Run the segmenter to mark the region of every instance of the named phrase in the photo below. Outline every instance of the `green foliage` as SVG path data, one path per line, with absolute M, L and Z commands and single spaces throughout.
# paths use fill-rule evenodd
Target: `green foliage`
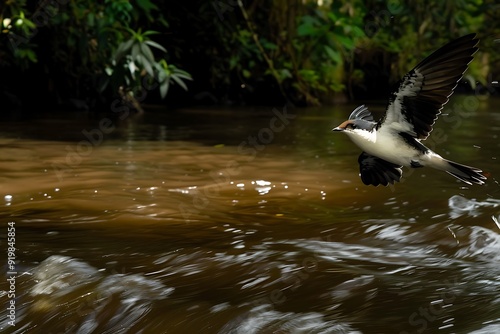
M 385 52 L 395 55 L 390 71 L 392 82 L 396 81 L 409 70 L 409 66 L 412 66 L 440 46 L 453 39 L 472 32 L 478 32 L 480 35 L 485 26 L 486 12 L 492 13 L 493 3 L 487 5 L 488 1 L 476 0 L 470 1 L 462 0 L 458 1 L 450 0 L 431 2 L 421 2 L 417 1 L 409 2 L 394 2 L 392 7 L 387 5 L 386 1 L 374 1 L 373 6 L 380 11 L 384 10 L 391 13 L 393 20 L 388 24 L 379 24 L 380 29 L 372 36 L 370 43 L 372 48 L 382 48 Z M 468 73 L 473 80 L 485 83 L 486 79 L 485 73 L 480 68 L 485 66 L 480 61 L 476 61 L 471 64 Z M 480 58 L 481 53 L 491 51 L 484 47 L 484 41 L 476 58 Z M 488 25 L 490 33 L 495 29 L 494 25 Z M 498 22 L 495 27 L 498 31 Z
M 352 98 L 353 87 L 363 87 L 366 74 L 366 63 L 375 65 L 394 83 L 415 64 L 438 47 L 457 37 L 476 31 L 483 35 L 490 35 L 495 31 L 500 32 L 498 16 L 500 7 L 492 0 L 449 0 L 434 2 L 412 2 L 379 0 L 363 1 L 325 1 L 319 5 L 317 1 L 253 0 L 242 6 L 240 1 L 218 2 L 216 21 L 216 40 L 220 42 L 225 53 L 217 52 L 217 70 L 212 72 L 212 81 L 220 84 L 254 86 L 272 82 L 278 87 L 278 91 L 288 99 L 309 104 L 319 104 L 322 99 L 337 93 L 345 93 Z M 495 64 L 487 59 L 500 59 L 498 48 L 483 40 L 480 51 L 468 72 L 471 81 L 485 82 L 488 69 Z M 214 11 L 211 6 L 201 7 L 201 11 Z M 386 62 L 377 62 L 376 54 Z
M 44 66 L 64 93 L 84 98 L 94 91 L 101 93 L 110 88 L 116 94 L 119 89 L 133 91 L 140 86 L 145 78 L 158 81 L 161 98 L 166 96 L 171 82 L 187 89 L 185 81 L 192 79 L 188 73 L 167 62 L 167 49 L 151 38 L 159 33 L 149 30 L 133 29 L 137 25 L 158 27 L 164 29 L 168 27 L 167 22 L 160 12 L 158 7 L 149 0 L 108 0 L 100 1 L 74 0 L 61 4 L 56 1 L 47 2 L 33 10 L 25 0 L 12 0 L 0 5 L 2 29 L 0 33 L 0 42 L 11 47 L 9 52 L 0 47 L 0 57 L 3 65 L 14 66 L 26 69 L 43 57 Z M 43 48 L 39 46 L 40 36 L 49 37 L 43 40 Z M 38 21 L 27 18 L 43 18 Z
M 0 15 L 1 23 L 0 37 L 5 36 L 4 40 L 7 42 L 4 48 L 1 49 L 0 54 L 0 59 L 8 63 L 14 63 L 22 68 L 26 68 L 30 65 L 28 64 L 37 62 L 37 55 L 33 49 L 34 45 L 29 43 L 29 39 L 36 28 L 36 26 L 26 15 L 25 7 L 26 5 L 26 1 L 8 2 L 0 6 Z M 10 49 L 10 53 L 6 51 Z
M 298 104 L 316 105 L 337 96 L 354 98 L 356 93 L 371 90 L 366 86 L 374 81 L 380 86 L 387 83 L 371 79 L 375 68 L 377 78 L 388 78 L 394 83 L 415 64 L 439 46 L 457 37 L 476 31 L 482 37 L 481 48 L 467 73 L 467 80 L 488 84 L 488 75 L 500 75 L 500 52 L 493 36 L 500 35 L 500 7 L 495 0 L 447 0 L 435 2 L 371 0 L 325 0 L 321 2 L 314 0 L 229 0 L 170 2 L 147 0 L 90 0 L 49 1 L 40 6 L 26 0 L 0 1 L 0 69 L 28 70 L 35 68 L 46 74 L 56 91 L 53 95 L 71 97 L 106 96 L 118 92 L 132 93 L 142 85 L 155 86 L 163 99 L 173 85 L 187 90 L 191 75 L 180 68 L 187 68 L 196 75 L 195 88 L 202 92 L 209 90 L 222 99 L 254 102 L 251 95 L 263 91 L 267 98 L 284 98 Z M 42 12 L 44 20 L 35 19 Z
M 159 33 L 151 30 L 143 32 L 140 29 L 136 32 L 130 29 L 127 29 L 130 35 L 129 39 L 119 44 L 112 58 L 111 66 L 106 67 L 106 73 L 108 76 L 103 82 L 101 90 L 104 90 L 110 83 L 115 91 L 125 86 L 125 89 L 133 92 L 135 88 L 140 88 L 144 79 L 149 80 L 148 84 L 151 85 L 153 81 L 158 81 L 161 97 L 165 98 L 171 82 L 176 83 L 185 90 L 188 90 L 184 80 L 191 80 L 191 76 L 186 72 L 177 68 L 175 65 L 167 63 L 165 59 L 156 61 L 152 48 L 160 51 L 165 54 L 167 51 L 163 46 L 152 40 L 148 37 Z
M 229 63 L 226 70 L 235 73 L 243 83 L 252 83 L 272 78 L 284 97 L 297 101 L 304 101 L 309 104 L 319 104 L 320 97 L 344 90 L 346 81 L 344 67 L 353 60 L 355 48 L 360 38 L 365 37 L 361 27 L 363 14 L 351 9 L 351 5 L 338 6 L 337 3 L 327 6 L 320 6 L 313 2 L 291 1 L 275 1 L 270 3 L 265 1 L 254 1 L 249 12 L 238 1 L 238 7 L 233 9 L 240 12 L 245 24 L 220 25 L 218 32 L 228 54 Z
M 336 7 L 332 5 L 331 7 L 318 8 L 313 12 L 314 16 L 305 15 L 300 18 L 300 24 L 297 29 L 297 36 L 294 44 L 298 46 L 299 51 L 307 56 L 300 55 L 295 59 L 304 59 L 296 66 L 300 67 L 299 76 L 305 87 L 313 88 L 313 94 L 319 91 L 327 93 L 344 91 L 346 87 L 345 74 L 345 66 L 353 61 L 355 48 L 359 42 L 365 35 L 361 28 L 362 22 L 360 13 L 350 12 L 348 6 Z

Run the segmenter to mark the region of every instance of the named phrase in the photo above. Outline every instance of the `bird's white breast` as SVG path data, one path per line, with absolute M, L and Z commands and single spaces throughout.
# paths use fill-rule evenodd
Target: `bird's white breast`
M 393 132 L 385 131 L 381 129 L 378 131 L 374 130 L 370 131 L 357 130 L 346 132 L 352 141 L 365 152 L 369 154 L 395 164 L 406 166 L 410 165 L 411 160 L 418 160 L 419 152 L 404 142 L 400 136 Z

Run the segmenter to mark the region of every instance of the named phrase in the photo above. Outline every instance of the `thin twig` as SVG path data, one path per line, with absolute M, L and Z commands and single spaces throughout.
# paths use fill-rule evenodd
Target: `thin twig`
M 254 28 L 252 23 L 249 18 L 248 14 L 245 9 L 241 0 L 238 0 L 237 2 L 240 9 L 252 36 L 258 48 L 265 60 L 272 74 L 276 80 L 278 84 L 281 93 L 283 97 L 287 98 L 282 86 L 280 76 L 274 66 L 272 59 L 268 55 L 260 42 L 257 34 Z

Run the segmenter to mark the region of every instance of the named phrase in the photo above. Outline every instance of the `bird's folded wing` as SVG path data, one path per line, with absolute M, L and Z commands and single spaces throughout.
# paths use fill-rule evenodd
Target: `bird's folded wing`
M 358 162 L 360 166 L 360 175 L 362 180 L 365 185 L 372 185 L 377 186 L 381 184 L 385 186 L 389 184 L 393 184 L 400 181 L 402 174 L 402 167 L 384 160 L 368 154 L 364 152 L 358 157 Z
M 451 42 L 442 47 L 420 62 L 415 68 L 405 75 L 399 83 L 397 89 L 391 95 L 385 116 L 378 122 L 378 128 L 387 126 L 399 132 L 405 132 L 419 139 L 425 139 L 431 131 L 437 117 L 453 92 L 458 82 L 462 77 L 478 48 L 476 46 L 478 42 L 474 34 L 469 34 Z

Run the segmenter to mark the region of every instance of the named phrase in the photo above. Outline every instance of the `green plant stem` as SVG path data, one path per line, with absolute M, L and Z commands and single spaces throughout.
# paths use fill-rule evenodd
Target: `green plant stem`
M 281 93 L 283 97 L 287 98 L 282 85 L 280 76 L 274 66 L 272 59 L 268 55 L 264 49 L 258 38 L 258 36 L 253 27 L 253 25 L 249 18 L 248 14 L 245 9 L 241 0 L 238 0 L 238 5 L 246 22 L 246 23 L 254 41 L 265 60 L 273 76 L 276 80 L 278 84 Z

